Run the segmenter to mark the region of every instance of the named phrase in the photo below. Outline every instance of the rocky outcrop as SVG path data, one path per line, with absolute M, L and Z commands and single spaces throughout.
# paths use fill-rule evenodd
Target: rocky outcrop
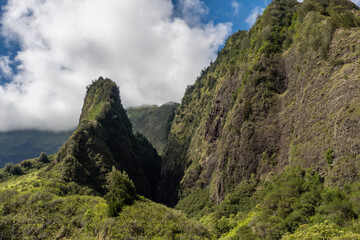
M 140 134 L 134 136 L 132 132 L 132 127 L 122 106 L 119 94 L 119 90 L 115 83 L 108 79 L 99 78 L 88 87 L 78 127 L 66 143 L 62 146 L 52 167 L 56 166 L 61 173 L 62 178 L 67 181 L 74 181 L 80 184 L 89 186 L 101 193 L 104 193 L 105 176 L 114 166 L 121 171 L 125 171 L 133 181 L 139 194 L 144 195 L 150 198 L 154 198 L 155 191 L 159 178 L 161 164 L 161 160 L 156 151 L 146 139 L 145 137 Z

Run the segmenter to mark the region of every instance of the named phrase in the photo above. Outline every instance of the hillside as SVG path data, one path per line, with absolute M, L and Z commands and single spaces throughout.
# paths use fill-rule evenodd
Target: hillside
M 185 194 L 189 190 L 200 187 L 209 187 L 211 201 L 219 202 L 223 199 L 226 192 L 243 179 L 248 179 L 253 173 L 263 177 L 272 172 L 279 172 L 289 165 L 297 165 L 318 169 L 328 182 L 340 184 L 347 180 L 355 180 L 360 169 L 359 160 L 360 147 L 359 142 L 359 73 L 358 69 L 360 50 L 359 25 L 359 11 L 356 5 L 348 1 L 307 1 L 300 3 L 290 0 L 284 1 L 273 1 L 249 32 L 241 31 L 231 36 L 216 60 L 186 92 L 172 125 L 169 142 L 164 157 L 163 177 L 166 184 L 173 183 L 166 196 L 175 195 L 179 182 L 181 192 Z M 331 155 L 332 170 L 328 171 L 328 162 L 324 159 L 327 153 Z M 167 201 L 176 202 L 176 197 Z
M 354 199 L 359 199 L 357 187 L 360 168 L 360 147 L 359 143 L 360 129 L 360 79 L 359 71 L 360 57 L 360 12 L 357 6 L 350 1 L 338 0 L 305 1 L 301 3 L 291 0 L 274 0 L 249 32 L 240 31 L 229 38 L 214 63 L 204 70 L 193 86 L 188 87 L 173 122 L 168 143 L 165 149 L 158 199 L 204 221 L 215 214 L 213 227 L 219 231 L 219 235 L 228 233 L 233 228 L 235 236 L 249 236 L 243 239 L 279 239 L 287 232 L 292 232 L 303 224 L 322 224 L 332 214 L 344 222 L 334 221 L 338 224 L 347 225 L 359 216 Z M 276 191 L 276 178 L 290 181 L 284 187 L 295 191 Z M 318 178 L 319 190 L 314 194 L 307 180 L 309 176 Z M 328 191 L 336 194 L 345 201 L 337 205 L 329 200 L 334 197 Z M 324 209 L 329 204 L 343 209 L 335 213 Z M 340 192 L 349 183 L 349 195 Z M 310 209 L 298 211 L 306 203 Z M 314 199 L 302 199 L 302 194 Z
M 154 105 L 143 105 L 145 106 L 127 108 L 126 110 L 128 117 L 132 124 L 134 132 L 138 132 L 142 133 L 157 150 L 160 155 L 162 155 L 167 141 L 170 130 L 171 124 L 175 115 L 175 111 L 180 104 L 170 102 L 160 106 Z
M 4 167 L 6 163 L 18 163 L 23 160 L 38 157 L 42 151 L 48 154 L 53 154 L 57 152 L 61 146 L 67 139 L 71 135 L 73 131 L 63 132 L 53 132 L 33 130 L 17 130 L 19 131 L 0 132 L 0 167 Z

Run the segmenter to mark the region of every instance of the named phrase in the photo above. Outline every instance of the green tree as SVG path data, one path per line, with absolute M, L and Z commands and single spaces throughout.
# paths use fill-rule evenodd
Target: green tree
M 138 199 L 136 192 L 136 188 L 135 188 L 134 184 L 127 174 L 118 170 L 113 166 L 111 172 L 107 175 L 106 179 L 107 181 L 106 188 L 109 192 L 104 196 L 109 206 L 109 216 L 116 217 L 121 210 L 125 205 L 131 205 L 134 201 Z

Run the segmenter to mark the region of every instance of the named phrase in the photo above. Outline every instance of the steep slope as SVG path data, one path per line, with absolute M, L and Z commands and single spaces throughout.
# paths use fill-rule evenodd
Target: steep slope
M 174 103 L 170 102 L 160 106 L 154 105 L 146 105 L 138 107 L 133 107 L 126 109 L 128 117 L 132 124 L 134 132 L 138 131 L 143 134 L 149 141 L 157 150 L 160 155 L 162 155 L 170 132 L 170 127 L 175 115 L 175 111 L 179 105 L 178 103 Z
M 89 186 L 99 192 L 104 192 L 105 175 L 110 171 L 113 165 L 120 170 L 125 170 L 134 183 L 139 194 L 153 198 L 158 181 L 161 164 L 161 160 L 156 151 L 146 139 L 140 134 L 133 136 L 131 124 L 121 103 L 118 88 L 115 83 L 108 79 L 99 78 L 88 87 L 78 127 L 73 134 L 60 150 L 54 162 L 50 168 L 55 167 L 61 172 L 61 178 L 69 182 L 74 181 L 80 184 Z
M 174 119 L 164 157 L 162 169 L 162 182 L 159 188 L 159 200 L 174 206 L 179 199 L 195 197 L 200 192 L 213 202 L 218 203 L 242 181 L 254 174 L 262 178 L 281 172 L 288 166 L 298 166 L 318 170 L 320 175 L 327 183 L 340 185 L 349 180 L 354 181 L 358 179 L 360 152 L 359 138 L 360 134 L 360 84 L 359 77 L 360 51 L 359 8 L 348 0 L 306 0 L 302 3 L 292 0 L 274 0 L 249 32 L 241 31 L 231 36 L 213 64 L 204 70 L 193 86 L 188 88 Z
M 41 152 L 45 152 L 48 154 L 53 154 L 57 152 L 62 145 L 71 135 L 73 131 L 63 132 L 54 132 L 31 130 L 17 130 L 19 131 L 0 132 L 0 167 L 6 166 L 4 164 L 12 162 L 17 163 L 25 159 L 34 158 L 38 156 Z

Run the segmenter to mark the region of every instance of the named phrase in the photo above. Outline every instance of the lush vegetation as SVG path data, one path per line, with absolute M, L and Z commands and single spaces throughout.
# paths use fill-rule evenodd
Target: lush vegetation
M 194 219 L 189 219 L 185 214 L 150 201 L 137 195 L 133 184 L 126 174 L 114 169 L 107 175 L 107 192 L 103 197 L 99 196 L 91 189 L 73 182 L 62 181 L 57 171 L 47 170 L 49 163 L 44 163 L 44 155 L 30 161 L 32 168 L 26 161 L 16 165 L 23 173 L 14 172 L 10 173 L 8 168 L 1 169 L 0 174 L 8 176 L 6 181 L 0 183 L 0 239 L 53 239 L 57 238 L 78 239 L 152 239 L 288 239 L 360 239 L 359 203 L 360 197 L 360 182 L 349 182 L 341 188 L 326 185 L 323 178 L 315 170 L 292 167 L 281 173 L 270 176 L 266 179 L 259 179 L 254 175 L 248 180 L 244 180 L 231 191 L 219 205 L 208 202 L 209 193 L 205 190 L 196 191 L 180 201 L 177 207 Z M 53 155 L 47 159 L 52 162 Z M 28 166 L 25 170 L 24 165 Z
M 109 216 L 117 216 L 125 205 L 132 205 L 137 198 L 136 189 L 132 181 L 125 172 L 122 172 L 113 167 L 111 172 L 108 174 L 106 179 L 107 181 L 106 187 L 108 192 L 106 193 L 105 198 L 109 206 Z
M 39 157 L 37 158 L 25 160 L 17 164 L 9 163 L 6 164 L 4 168 L 0 171 L 0 183 L 17 176 L 21 176 L 25 174 L 31 173 L 34 169 L 38 169 L 42 168 L 50 163 L 53 159 L 53 155 L 49 157 L 44 153 L 41 153 Z
M 170 131 L 171 124 L 175 115 L 175 111 L 180 104 L 174 103 L 167 103 L 160 106 L 154 105 L 148 106 L 146 105 L 138 107 L 133 107 L 126 109 L 128 117 L 132 124 L 134 132 L 138 132 L 142 133 L 157 150 L 160 155 L 162 155 L 169 135 Z
M 324 179 L 315 171 L 310 169 L 304 170 L 299 167 L 292 167 L 279 174 L 272 176 L 267 180 L 260 180 L 253 175 L 249 180 L 243 181 L 232 190 L 219 205 L 204 204 L 208 198 L 208 194 L 197 191 L 178 202 L 177 208 L 187 212 L 189 216 L 194 216 L 198 219 L 213 233 L 216 238 L 225 239 L 331 239 L 360 239 L 360 222 L 358 218 L 360 214 L 359 202 L 360 196 L 360 182 L 349 182 L 342 188 L 324 185 Z
M 149 142 L 141 133 L 133 134 L 130 123 L 122 106 L 119 96 L 119 91 L 115 83 L 108 79 L 99 78 L 88 87 L 83 109 L 78 127 L 73 134 L 56 155 L 48 157 L 45 153 L 41 153 L 39 157 L 35 159 L 26 160 L 18 164 L 7 164 L 0 172 L 0 239 L 147 239 L 151 238 L 162 239 L 205 239 L 211 236 L 209 232 L 199 222 L 186 218 L 184 214 L 152 202 L 137 194 L 154 198 L 161 167 L 161 160 L 156 151 Z
M 117 170 L 110 172 L 108 176 L 108 193 L 103 197 L 94 195 L 93 191 L 87 187 L 81 186 L 74 182 L 67 182 L 60 180 L 59 172 L 46 170 L 48 163 L 42 169 L 28 169 L 28 173 L 20 176 L 14 174 L 6 182 L 0 183 L 0 239 L 206 239 L 211 237 L 210 233 L 197 221 L 188 219 L 185 215 L 180 212 L 152 202 L 142 197 L 134 195 L 134 187 L 126 175 Z M 113 199 L 118 196 L 117 200 L 121 200 L 121 211 L 117 208 L 117 214 L 113 214 Z M 1 169 L 3 174 L 6 169 Z

